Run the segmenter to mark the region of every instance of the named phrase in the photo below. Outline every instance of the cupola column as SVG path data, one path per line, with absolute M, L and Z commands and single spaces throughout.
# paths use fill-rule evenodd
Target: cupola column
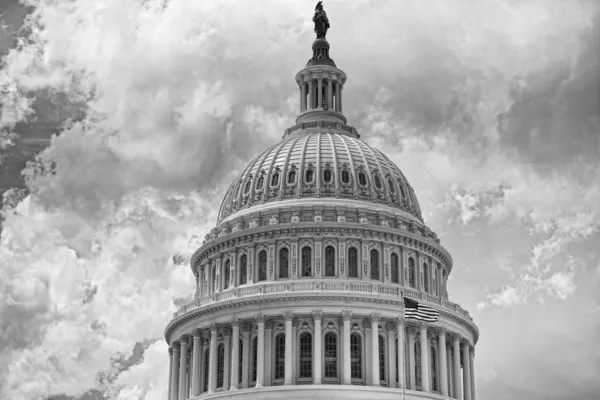
M 339 110 L 337 110 L 341 113 L 343 112 L 342 103 L 342 96 L 343 86 L 341 83 L 339 86 Z
M 474 374 L 474 351 L 475 353 L 474 347 L 470 346 L 469 357 L 471 384 L 470 391 L 471 389 L 471 400 L 476 400 L 476 392 Z
M 471 382 L 470 361 L 469 350 L 470 346 L 469 342 L 465 339 L 462 344 L 463 373 L 463 382 L 464 400 L 471 400 Z
M 351 357 L 350 334 L 350 327 L 352 315 L 352 311 L 347 310 L 342 312 L 343 322 L 343 369 L 342 367 L 343 375 L 343 379 L 342 383 L 346 385 L 351 385 Z
M 188 345 L 188 340 L 187 336 L 182 336 L 181 341 L 181 346 L 179 372 L 179 400 L 186 400 L 186 371 L 187 367 Z
M 172 383 L 173 377 L 172 379 L 173 373 L 173 349 L 171 346 L 168 350 L 169 356 L 169 370 L 168 391 L 168 400 L 175 400 L 173 399 L 172 398 Z
M 416 390 L 416 386 L 415 363 L 415 344 L 416 328 L 412 327 L 408 327 L 408 339 L 409 361 L 409 379 L 410 389 Z
M 333 80 L 329 79 L 327 81 L 327 107 L 328 109 L 332 109 L 333 107 L 333 88 L 332 81 Z
M 373 313 L 370 315 L 371 323 L 371 352 L 372 366 L 371 370 L 372 374 L 372 386 L 380 386 L 379 365 L 379 332 L 378 327 L 380 316 L 381 315 Z
M 244 322 L 242 325 L 243 348 L 242 361 L 242 388 L 248 388 L 249 363 L 250 353 L 250 331 L 252 328 L 251 322 Z
M 423 391 L 430 392 L 429 369 L 430 364 L 428 355 L 429 351 L 427 332 L 427 326 L 424 322 L 420 326 L 420 336 L 421 358 L 421 384 Z
M 284 385 L 292 385 L 292 360 L 293 356 L 292 351 L 292 329 L 293 313 L 289 312 L 284 312 L 283 316 L 285 320 L 285 358 Z
M 323 91 L 323 87 L 322 82 L 323 84 L 323 79 L 321 78 L 319 78 L 317 82 L 318 82 L 318 89 L 317 103 L 317 107 L 315 108 L 320 109 L 324 107 L 322 107 L 323 101 L 322 97 Z
M 301 112 L 302 112 L 306 111 L 307 107 L 306 101 L 307 99 L 307 85 L 305 81 L 301 81 L 300 85 L 301 97 Z
M 259 315 L 256 319 L 257 324 L 258 328 L 257 343 L 257 370 L 256 387 L 259 388 L 264 385 L 264 368 L 265 338 L 265 315 Z
M 340 111 L 340 85 L 339 81 L 335 81 L 335 111 Z
M 321 311 L 313 311 L 312 314 L 314 321 L 314 353 L 313 376 L 313 380 L 314 384 L 321 384 L 322 382 L 321 365 L 322 367 L 322 330 L 321 326 L 322 320 L 323 315 Z
M 172 371 L 173 370 L 171 386 L 171 400 L 177 400 L 179 393 L 179 378 L 180 356 L 180 346 L 179 342 L 174 342 L 173 345 Z
M 403 318 L 398 318 L 396 326 L 397 333 L 398 359 L 398 385 L 401 389 L 406 387 L 405 376 L 405 348 L 404 341 L 405 327 Z
M 210 340 L 209 363 L 209 372 L 208 393 L 214 393 L 216 389 L 217 377 L 217 340 L 217 328 L 216 324 L 212 324 L 210 328 L 211 335 Z
M 193 366 L 192 371 L 191 385 L 192 387 L 192 396 L 198 396 L 200 393 L 200 363 L 201 341 L 201 331 L 197 329 L 193 333 L 193 353 L 192 362 Z
M 440 371 L 440 391 L 443 396 L 448 396 L 448 374 L 447 369 L 446 346 L 446 330 L 442 328 L 438 333 L 438 348 Z
M 463 396 L 461 384 L 461 376 L 460 353 L 460 336 L 456 334 L 453 338 L 453 349 L 454 363 L 453 367 L 454 371 L 454 388 L 455 398 L 459 400 L 463 400 Z
M 239 319 L 235 318 L 231 320 L 232 328 L 232 341 L 231 364 L 231 385 L 230 390 L 234 390 L 238 389 L 239 375 L 239 350 L 240 352 L 239 344 L 240 340 L 239 329 Z
M 231 346 L 231 328 L 226 326 L 223 330 L 224 352 L 225 357 L 224 358 L 223 386 L 223 390 L 228 390 L 230 383 L 230 371 L 231 369 L 230 364 L 234 364 L 230 362 Z

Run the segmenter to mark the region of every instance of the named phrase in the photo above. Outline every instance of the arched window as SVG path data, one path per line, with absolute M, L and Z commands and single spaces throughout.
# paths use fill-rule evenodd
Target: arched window
M 323 176 L 324 182 L 329 183 L 330 183 L 332 179 L 332 175 L 331 170 L 327 169 L 325 169 L 323 173 Z
M 406 194 L 403 186 L 402 183 L 399 183 L 399 186 L 402 198 L 406 198 Z
M 429 292 L 429 267 L 427 263 L 423 263 L 423 267 L 424 283 L 424 288 L 423 288 L 425 292 Z
M 213 264 L 212 271 L 213 289 L 213 293 L 214 293 L 218 292 L 218 280 L 216 275 L 217 269 L 216 270 L 216 265 Z
M 279 174 L 280 173 L 276 172 L 272 175 L 271 180 L 271 186 L 277 186 L 279 183 Z
M 252 179 L 250 178 L 249 177 L 245 185 L 244 192 L 246 194 L 248 193 L 251 187 Z
M 395 363 L 396 379 L 397 382 L 400 382 L 400 374 L 398 361 L 399 357 L 398 348 L 398 340 L 394 340 L 395 351 L 394 356 Z
M 411 256 L 408 261 L 409 267 L 409 286 L 413 288 L 417 287 L 416 286 L 415 277 L 416 273 L 415 268 L 415 262 L 414 260 Z
M 371 279 L 378 280 L 380 279 L 379 268 L 379 254 L 377 250 L 373 249 L 372 249 L 370 253 L 371 269 Z
M 261 175 L 258 180 L 256 187 L 257 190 L 261 190 L 263 187 L 264 181 L 264 177 L 265 176 Z
M 243 341 L 241 338 L 239 341 L 239 345 L 238 364 L 238 383 L 241 383 L 243 378 Z
M 421 376 L 421 348 L 419 340 L 415 340 L 414 348 L 415 356 L 415 376 L 416 380 L 415 380 L 417 388 L 419 389 L 422 387 Z
M 247 283 L 247 255 L 245 254 L 241 256 L 240 261 L 240 284 L 244 284 Z
M 344 170 L 341 173 L 341 177 L 342 183 L 347 184 L 350 182 L 350 176 L 348 171 Z
M 314 171 L 311 169 L 307 169 L 306 172 L 306 182 L 308 183 L 312 183 L 313 181 L 314 175 Z
M 382 382 L 386 381 L 386 374 L 385 353 L 386 355 L 385 348 L 385 340 L 383 336 L 379 335 L 378 348 L 379 346 L 379 369 L 380 381 Z
M 289 276 L 289 251 L 287 248 L 283 248 L 280 250 L 279 259 L 279 277 L 282 278 L 288 278 Z
M 377 174 L 374 175 L 374 180 L 375 186 L 377 189 L 381 189 L 382 187 L 381 180 Z
M 395 193 L 395 187 L 393 181 L 390 179 L 388 179 L 388 183 L 389 189 L 391 193 Z
M 218 347 L 217 373 L 217 388 L 223 387 L 224 381 L 224 364 L 225 358 L 224 345 L 222 342 Z
M 203 384 L 202 391 L 204 392 L 208 390 L 209 367 L 209 365 L 210 349 L 208 347 L 205 352 L 203 370 Z
M 362 186 L 366 186 L 367 184 L 366 175 L 362 172 L 361 171 L 358 175 L 359 184 Z
M 283 380 L 285 377 L 285 334 L 279 334 L 275 339 L 275 373 L 274 380 Z
M 258 277 L 258 281 L 263 281 L 267 279 L 267 254 L 266 250 L 264 250 L 259 253 L 259 260 Z
M 251 345 L 252 353 L 252 361 L 251 374 L 250 379 L 252 383 L 256 382 L 257 376 L 257 348 L 258 346 L 257 337 L 254 337 L 252 341 L 252 347 Z
M 399 283 L 399 259 L 397 254 L 392 252 L 391 257 L 391 279 L 392 283 Z
M 325 333 L 324 342 L 324 360 L 325 378 L 337 378 L 337 335 L 332 332 Z
M 231 269 L 231 265 L 230 260 L 227 260 L 225 263 L 224 274 L 224 289 L 225 289 L 229 288 L 230 284 Z
M 312 250 L 310 247 L 306 246 L 302 248 L 302 276 L 304 277 L 308 277 L 312 276 Z
M 325 276 L 330 277 L 336 276 L 335 275 L 335 251 L 333 247 L 334 246 L 327 246 L 325 249 Z
M 293 184 L 295 181 L 295 177 L 296 173 L 295 170 L 290 170 L 288 174 L 288 184 Z
M 351 379 L 362 379 L 362 339 L 360 335 L 356 333 L 353 333 L 350 338 L 350 344 L 351 352 L 350 350 L 351 368 Z
M 436 347 L 432 345 L 429 351 L 430 351 L 430 360 L 431 364 L 430 367 L 432 383 L 432 390 L 437 391 L 439 391 L 437 375 L 437 353 L 435 348 Z
M 300 355 L 299 378 L 312 378 L 312 337 L 311 333 L 306 332 L 301 334 L 300 339 Z
M 350 247 L 348 250 L 348 277 L 354 278 L 358 278 L 358 258 L 357 249 L 354 247 Z

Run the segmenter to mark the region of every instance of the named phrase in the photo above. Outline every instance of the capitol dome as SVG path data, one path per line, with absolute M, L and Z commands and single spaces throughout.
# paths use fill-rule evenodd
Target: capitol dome
M 474 348 L 480 333 L 468 312 L 448 298 L 447 283 L 453 260 L 434 232 L 425 223 L 414 191 L 399 168 L 382 152 L 367 145 L 343 115 L 342 98 L 347 76 L 328 55 L 330 47 L 325 37 L 329 23 L 320 1 L 313 17 L 317 37 L 312 46 L 313 56 L 295 76 L 300 96 L 300 110 L 294 125 L 284 131 L 283 139 L 258 155 L 242 170 L 224 195 L 216 224 L 192 256 L 190 265 L 195 281 L 194 299 L 178 309 L 164 331 L 169 348 L 169 400 L 206 399 L 383 399 L 475 399 Z

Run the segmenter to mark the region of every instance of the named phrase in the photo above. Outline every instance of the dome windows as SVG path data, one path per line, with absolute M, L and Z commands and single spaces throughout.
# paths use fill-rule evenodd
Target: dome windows
M 380 178 L 378 174 L 375 174 L 374 177 L 374 182 L 376 189 L 382 190 L 382 183 Z
M 390 179 L 388 179 L 388 183 L 389 189 L 391 193 L 395 193 L 395 187 L 393 181 Z
M 332 174 L 330 169 L 325 169 L 323 173 L 323 178 L 324 182 L 329 183 L 331 183 L 332 179 Z
M 361 186 L 365 186 L 367 185 L 367 181 L 366 174 L 362 171 L 358 173 L 358 181 Z
M 257 190 L 262 190 L 264 183 L 264 177 L 262 174 L 258 179 L 256 187 Z
M 312 169 L 308 169 L 306 172 L 306 182 L 308 183 L 312 183 L 314 178 L 314 171 Z
M 292 170 L 288 172 L 288 176 L 287 183 L 290 184 L 290 185 L 295 183 L 296 177 L 296 171 L 294 170 Z
M 271 180 L 271 186 L 273 187 L 278 186 L 279 182 L 279 172 L 276 172 L 272 175 Z
M 244 189 L 244 193 L 245 195 L 249 193 L 251 186 L 252 182 L 252 178 L 250 175 L 247 180 Z

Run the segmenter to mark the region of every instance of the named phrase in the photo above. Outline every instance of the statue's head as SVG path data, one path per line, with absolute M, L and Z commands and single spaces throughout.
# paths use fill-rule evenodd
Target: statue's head
M 316 6 L 315 9 L 315 11 L 319 11 L 323 9 L 322 1 L 319 1 Z

